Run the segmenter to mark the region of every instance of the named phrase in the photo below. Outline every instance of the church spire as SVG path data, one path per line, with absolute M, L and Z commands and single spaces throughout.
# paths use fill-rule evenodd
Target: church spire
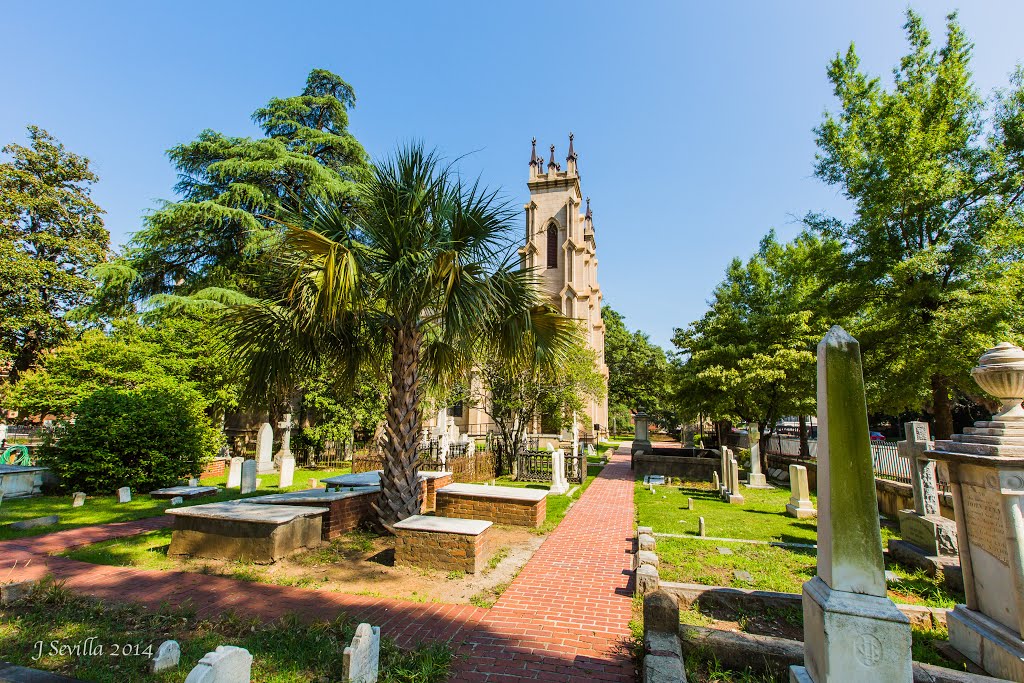
M 556 164 L 554 155 L 555 151 L 555 146 L 553 143 L 550 148 L 550 159 L 548 165 L 548 173 L 552 172 L 558 168 L 558 165 Z
M 589 195 L 586 199 L 586 206 L 585 219 L 590 222 L 593 220 L 591 207 L 590 206 L 590 198 Z
M 577 156 L 574 150 L 574 146 L 573 142 L 574 136 L 570 131 L 569 138 L 569 145 L 568 154 L 566 159 L 567 163 L 567 171 L 569 175 L 576 175 L 577 171 L 576 165 L 577 163 Z
M 532 144 L 531 157 L 529 163 L 529 178 L 534 179 L 538 175 L 542 160 L 538 157 L 536 149 L 536 138 L 532 137 Z

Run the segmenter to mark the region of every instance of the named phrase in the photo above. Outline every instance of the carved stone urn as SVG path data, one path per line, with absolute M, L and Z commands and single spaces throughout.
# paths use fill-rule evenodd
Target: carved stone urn
M 1024 408 L 1021 404 L 1024 399 L 1024 349 L 1008 342 L 1002 342 L 982 355 L 977 366 L 972 371 L 972 375 L 977 384 L 985 391 L 998 399 L 1002 405 L 1001 411 L 992 418 L 995 420 L 1024 420 Z

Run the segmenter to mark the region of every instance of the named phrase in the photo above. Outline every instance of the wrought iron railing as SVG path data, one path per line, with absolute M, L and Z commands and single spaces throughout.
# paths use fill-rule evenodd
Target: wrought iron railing
M 549 451 L 528 450 L 516 455 L 516 481 L 552 482 L 553 453 Z M 565 454 L 566 481 L 583 484 L 587 469 L 585 453 Z

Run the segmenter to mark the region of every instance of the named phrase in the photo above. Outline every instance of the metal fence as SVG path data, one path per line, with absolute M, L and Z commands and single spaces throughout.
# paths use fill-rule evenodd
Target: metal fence
M 553 455 L 550 451 L 528 450 L 516 455 L 516 481 L 552 482 Z M 573 454 L 567 453 L 565 457 L 566 480 L 573 483 L 582 484 L 586 476 L 587 468 L 585 452 Z
M 451 472 L 455 483 L 465 483 L 495 478 L 496 462 L 494 453 L 486 450 L 476 450 L 470 455 L 467 444 L 451 444 L 448 453 L 442 462 L 440 448 L 436 441 L 421 445 L 417 450 L 418 460 L 418 469 L 422 471 L 442 471 Z M 384 452 L 377 450 L 358 454 L 352 460 L 352 471 L 356 473 L 384 469 Z
M 908 460 L 898 455 L 898 442 L 873 440 L 870 445 L 874 470 L 876 478 L 885 479 L 909 484 L 912 480 L 911 466 Z M 766 453 L 770 456 L 780 456 L 786 458 L 801 459 L 799 438 L 773 435 L 767 439 Z M 817 440 L 808 440 L 810 457 L 806 459 L 813 462 L 817 459 Z M 941 481 L 939 486 L 945 490 L 949 485 Z

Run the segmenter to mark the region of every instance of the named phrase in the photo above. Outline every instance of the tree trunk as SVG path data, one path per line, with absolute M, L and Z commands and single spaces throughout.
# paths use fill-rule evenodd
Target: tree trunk
M 951 438 L 953 431 L 953 422 L 949 397 L 949 391 L 945 380 L 940 374 L 933 374 L 931 379 L 932 395 L 933 438 L 937 440 Z
M 396 330 L 393 335 L 392 380 L 386 415 L 386 432 L 388 437 L 381 479 L 381 494 L 374 505 L 380 524 L 386 528 L 395 523 L 420 512 L 420 493 L 418 481 L 417 444 L 420 430 L 418 361 L 421 343 L 421 334 L 414 326 L 408 325 Z
M 803 459 L 810 459 L 809 444 L 809 432 L 805 415 L 801 414 L 799 417 L 799 427 L 800 457 Z

